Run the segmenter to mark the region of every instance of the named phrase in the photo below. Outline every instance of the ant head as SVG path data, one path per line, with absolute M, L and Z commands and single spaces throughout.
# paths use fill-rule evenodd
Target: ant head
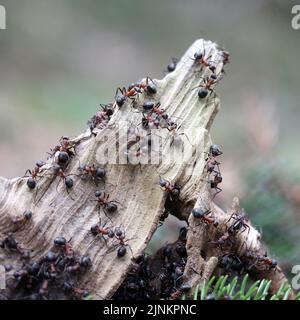
M 203 55 L 202 50 L 199 50 L 195 52 L 194 55 L 195 60 L 199 60 L 202 59 Z
M 109 229 L 107 236 L 110 238 L 114 238 L 115 234 L 113 230 L 111 229 Z
M 90 230 L 93 235 L 97 235 L 99 232 L 99 226 L 96 224 L 94 225 L 90 228 Z
M 65 179 L 65 185 L 67 189 L 71 189 L 73 187 L 74 183 L 72 178 L 69 177 Z
M 58 162 L 58 164 L 62 165 L 66 164 L 69 160 L 69 156 L 67 152 L 59 152 L 57 160 Z
M 156 94 L 157 92 L 157 88 L 155 84 L 153 83 L 148 83 L 147 88 L 147 93 L 150 94 Z
M 106 170 L 103 168 L 102 167 L 98 167 L 96 170 L 96 176 L 99 178 L 104 178 L 106 174 Z
M 26 211 L 23 213 L 24 217 L 26 220 L 30 220 L 32 217 L 32 211 L 26 210 L 28 211 Z
M 113 202 L 109 202 L 106 207 L 106 209 L 108 213 L 112 213 L 116 212 L 118 208 L 117 204 Z
M 55 238 L 54 241 L 54 245 L 59 246 L 65 246 L 67 242 L 66 238 L 63 237 L 63 236 L 59 236 Z
M 30 189 L 34 189 L 36 187 L 36 183 L 35 179 L 34 179 L 31 177 L 29 177 L 27 181 L 27 185 Z
M 110 106 L 108 107 L 107 107 L 103 110 L 105 111 L 107 116 L 112 116 L 114 112 L 114 111 Z
M 165 178 L 160 178 L 159 183 L 159 184 L 161 187 L 165 187 L 167 184 L 167 180 L 163 179 Z
M 81 267 L 85 267 L 86 268 L 91 266 L 92 264 L 92 262 L 89 256 L 84 256 L 82 257 L 81 257 L 80 261 L 80 265 Z
M 114 232 L 117 237 L 119 238 L 124 237 L 124 234 L 120 227 L 116 227 Z
M 143 105 L 143 110 L 146 111 L 151 111 L 153 109 L 154 105 L 154 103 L 150 101 L 146 101 Z
M 95 193 L 95 197 L 99 198 L 102 194 L 102 191 L 98 190 L 96 190 Z
M 212 73 L 210 77 L 211 80 L 216 80 L 217 78 L 216 74 L 214 73 Z
M 40 168 L 45 165 L 45 162 L 41 160 L 40 160 L 36 162 L 36 166 Z
M 46 254 L 45 259 L 46 261 L 51 263 L 55 261 L 56 261 L 57 257 L 57 256 L 54 252 L 50 251 Z
M 52 168 L 55 173 L 57 173 L 61 170 L 62 170 L 60 165 L 58 164 L 53 164 Z
M 212 65 L 209 67 L 209 68 L 211 72 L 215 75 L 216 67 Z
M 79 164 L 81 165 L 77 168 L 82 171 L 86 169 L 87 165 L 85 164 Z
M 223 153 L 218 145 L 215 144 L 211 146 L 209 151 L 214 157 L 222 155 Z
M 124 95 L 118 95 L 116 98 L 116 105 L 117 103 L 118 107 L 122 107 L 124 104 L 125 102 L 125 98 L 126 99 Z
M 172 196 L 177 197 L 179 196 L 180 190 L 177 188 L 175 188 L 171 191 L 172 195 Z
M 172 72 L 176 69 L 177 63 L 174 61 L 172 61 L 172 62 L 168 64 L 167 69 L 168 72 Z
M 271 259 L 271 266 L 272 268 L 276 268 L 278 264 L 278 263 L 275 259 Z
M 199 208 L 194 208 L 192 211 L 192 213 L 195 218 L 202 218 L 205 214 L 207 211 L 205 211 L 202 209 L 198 207 Z

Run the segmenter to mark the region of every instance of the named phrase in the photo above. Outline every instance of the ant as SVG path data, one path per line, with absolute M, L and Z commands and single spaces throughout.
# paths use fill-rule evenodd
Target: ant
M 169 194 L 171 201 L 173 200 L 172 197 L 174 198 L 178 198 L 180 194 L 180 186 L 179 186 L 176 184 L 172 183 L 169 181 L 163 178 L 160 178 L 159 182 L 159 186 L 165 191 Z
M 248 251 L 247 253 L 246 251 L 245 257 L 255 261 L 251 266 L 250 268 L 254 266 L 258 269 L 262 269 L 272 270 L 272 269 L 276 270 L 277 268 L 278 262 L 274 259 L 272 259 L 267 256 L 267 252 L 265 252 L 265 255 L 257 255 L 254 253 L 250 251 Z
M 231 239 L 231 235 L 228 231 L 226 232 L 219 238 L 215 241 L 211 241 L 211 243 L 217 245 L 223 252 L 223 248 L 229 241 L 230 246 L 234 245 L 233 244 L 232 240 Z
M 231 273 L 230 270 L 237 272 L 238 274 L 242 274 L 245 270 L 245 265 L 237 255 L 232 253 L 226 253 L 219 257 L 219 266 L 224 269 L 226 273 Z
M 167 65 L 167 69 L 165 70 L 164 71 L 165 75 L 166 73 L 170 73 L 174 71 L 175 71 L 175 70 L 177 66 L 178 61 L 179 61 L 178 59 L 173 57 L 172 59 L 171 57 L 171 62 Z
M 151 123 L 152 124 L 154 125 L 154 127 L 159 128 L 161 122 L 159 118 L 156 115 L 155 119 L 150 113 L 146 115 L 143 112 L 142 123 L 141 121 L 142 126 L 145 130 L 149 129 Z
M 221 163 L 216 160 L 216 157 L 222 155 L 222 151 L 220 150 L 219 146 L 215 145 L 211 145 L 209 150 L 208 155 L 206 159 L 206 166 L 207 172 L 211 173 L 213 172 L 217 173 L 220 172 L 219 166 L 220 164 Z M 215 170 L 215 168 L 217 165 L 218 171 Z
M 229 63 L 230 61 L 230 56 L 229 52 L 228 52 L 224 50 L 224 51 L 221 52 L 223 60 L 223 65 L 225 65 Z
M 55 176 L 59 177 L 63 180 L 65 185 L 67 189 L 67 190 L 72 188 L 74 184 L 74 183 L 73 179 L 67 176 L 64 172 L 61 166 L 57 164 L 54 164 L 52 167 L 52 168 L 54 172 Z
M 135 101 L 136 96 L 143 91 L 145 91 L 149 94 L 154 94 L 158 91 L 157 90 L 156 86 L 151 78 L 147 77 L 146 78 L 146 82 L 144 83 L 138 83 L 130 85 L 127 90 L 124 86 L 121 90 L 120 86 L 116 91 L 116 104 L 119 106 L 117 107 L 121 107 L 125 104 L 126 98 L 132 99 L 130 100 Z M 149 79 L 153 83 L 151 84 L 149 83 Z
M 93 163 L 92 165 L 81 164 L 78 169 L 79 170 L 81 171 L 81 176 L 85 175 L 86 176 L 91 176 L 91 177 L 96 183 L 97 179 L 104 179 L 106 175 L 106 171 L 105 168 L 100 167 L 96 167 Z
M 211 210 L 207 210 L 205 211 L 198 207 L 199 208 L 194 208 L 192 211 L 192 213 L 195 218 L 199 219 L 207 225 L 212 225 L 215 227 L 217 227 L 219 224 L 219 222 L 215 219 L 211 217 L 208 217 L 208 216 L 211 212 Z
M 0 240 L 0 248 L 4 249 L 6 248 L 10 251 L 15 251 L 21 254 L 22 255 L 24 255 L 24 253 L 23 249 L 19 246 L 18 241 L 14 238 L 13 233 L 9 232 L 5 238 L 3 239 L 5 240 Z
M 199 50 L 194 53 L 194 58 L 193 60 L 201 65 L 201 69 L 202 71 L 203 67 L 208 67 L 213 73 L 215 69 L 215 68 L 209 60 L 212 56 L 213 55 L 209 55 L 206 59 L 205 54 L 205 48 L 203 44 L 203 50 Z
M 203 78 L 203 81 L 204 83 L 192 89 L 193 90 L 198 88 L 198 97 L 201 99 L 203 99 L 207 97 L 209 93 L 214 93 L 214 96 L 216 96 L 215 92 L 214 91 L 211 87 L 217 83 L 217 78 L 215 74 L 213 74 L 209 77 L 205 78 Z
M 223 179 L 220 172 L 216 172 L 216 173 L 213 178 L 209 181 L 210 183 L 211 188 L 216 190 L 216 192 L 213 197 L 212 199 L 214 199 L 218 193 L 219 193 L 223 190 L 217 186 L 222 182 Z
M 74 251 L 70 242 L 71 242 L 71 238 L 68 242 L 63 236 L 59 236 L 54 239 L 54 245 L 59 248 L 63 250 L 65 256 L 69 258 L 72 258 L 74 255 Z
M 243 214 L 237 213 L 239 212 L 234 212 L 227 221 L 228 222 L 232 219 L 234 220 L 233 224 L 228 228 L 228 232 L 232 234 L 235 234 L 241 230 L 242 233 L 248 229 L 248 233 L 250 232 L 250 228 L 246 221 L 248 221 L 248 217 Z
M 62 286 L 63 290 L 65 293 L 70 295 L 74 298 L 79 300 L 86 299 L 90 296 L 90 292 L 84 289 L 79 288 L 74 286 L 71 282 L 66 280 L 63 284 Z
M 53 150 L 52 148 L 51 151 L 50 156 L 52 156 L 59 152 L 58 157 L 58 163 L 62 165 L 67 163 L 69 160 L 69 158 L 75 156 L 75 144 L 72 142 L 71 142 L 69 137 L 67 136 L 62 136 L 59 141 L 60 145 L 55 146 Z
M 41 161 L 37 161 L 36 164 L 35 168 L 33 170 L 27 169 L 29 170 L 26 170 L 24 177 L 28 177 L 27 174 L 28 172 L 30 176 L 29 177 L 27 180 L 27 185 L 29 189 L 34 189 L 36 186 L 36 178 L 39 177 L 39 173 L 43 172 L 42 171 L 41 167 L 42 168 L 45 164 L 46 163 L 40 160 Z
M 141 82 L 133 84 L 130 86 L 129 86 L 128 90 L 130 90 L 133 88 L 135 89 L 137 93 L 142 93 L 140 92 L 145 91 L 149 94 L 156 94 L 157 90 L 157 88 L 154 82 L 150 77 L 146 77 L 146 79 L 145 83 Z M 149 79 L 150 81 L 152 83 L 149 83 Z
M 24 224 L 28 221 L 31 220 L 32 216 L 32 212 L 28 210 L 26 211 L 21 215 L 19 215 L 17 216 L 12 218 L 12 222 L 15 226 L 19 227 Z
M 102 110 L 97 112 L 88 122 L 89 127 L 92 133 L 93 133 L 93 131 L 99 124 L 103 124 L 104 122 L 108 122 L 110 118 L 113 114 L 114 112 L 113 105 L 111 103 L 104 105 L 105 104 L 100 104 L 100 106 L 102 109 Z
M 111 220 L 107 215 L 107 214 L 111 214 L 115 213 L 118 209 L 117 203 L 119 203 L 119 202 L 114 200 L 112 201 L 108 201 L 109 197 L 109 194 L 106 194 L 106 193 L 99 190 L 98 189 L 95 193 L 95 198 L 96 196 L 97 200 L 93 200 L 91 201 L 96 201 L 100 207 L 100 208 L 103 207 L 103 210 L 106 216 Z
M 172 300 L 176 300 L 180 298 L 184 292 L 186 292 L 190 290 L 191 288 L 191 286 L 187 284 L 182 284 L 179 289 L 174 288 L 176 291 L 172 293 L 171 292 L 170 299 Z
M 90 230 L 93 235 L 96 236 L 101 236 L 104 240 L 106 244 L 107 242 L 107 241 L 105 237 L 106 236 L 109 238 L 114 238 L 115 236 L 115 234 L 112 228 L 106 227 L 105 227 L 107 223 L 106 221 L 102 226 L 101 224 L 101 220 L 100 218 L 100 223 L 98 224 L 93 225 Z
M 120 227 L 116 227 L 114 232 L 115 234 L 116 239 L 119 241 L 118 247 L 119 245 L 119 247 L 117 251 L 117 257 L 120 258 L 125 256 L 127 252 L 127 251 L 126 247 L 128 246 L 131 252 L 131 253 L 133 257 L 133 253 L 132 250 L 130 246 L 127 242 L 133 239 L 126 239 L 125 241 L 125 231 L 122 231 Z
M 68 273 L 70 273 L 81 272 L 83 268 L 84 273 L 88 267 L 89 268 L 92 264 L 92 262 L 89 256 L 82 256 L 74 265 L 70 266 L 67 267 L 65 271 Z

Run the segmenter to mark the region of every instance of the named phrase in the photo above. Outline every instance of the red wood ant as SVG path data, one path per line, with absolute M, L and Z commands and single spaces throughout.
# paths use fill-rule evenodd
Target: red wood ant
M 229 244 L 231 247 L 233 244 L 233 242 L 231 238 L 231 235 L 228 231 L 226 232 L 220 237 L 215 241 L 211 241 L 211 243 L 217 245 L 223 252 L 223 249 L 226 244 Z
M 258 269 L 261 270 L 265 269 L 270 270 L 274 269 L 275 270 L 277 269 L 278 263 L 277 261 L 268 257 L 266 251 L 265 255 L 257 255 L 253 252 L 249 251 L 245 253 L 245 257 L 249 259 L 254 260 L 254 262 L 251 266 L 250 268 L 254 266 Z
M 224 65 L 228 64 L 230 61 L 230 56 L 229 52 L 225 51 L 222 51 L 221 54 L 222 54 L 223 62 Z
M 54 239 L 54 244 L 57 248 L 58 247 L 63 250 L 64 255 L 69 258 L 74 256 L 74 251 L 70 242 L 71 242 L 71 238 L 68 242 L 63 236 L 59 236 Z
M 177 289 L 175 288 L 176 291 L 172 293 L 171 292 L 170 299 L 172 300 L 176 300 L 180 298 L 184 292 L 186 292 L 190 290 L 191 288 L 191 286 L 187 284 L 182 284 L 179 289 Z
M 215 97 L 216 95 L 214 91 L 211 87 L 217 83 L 217 78 L 215 74 L 213 74 L 209 77 L 205 78 L 203 78 L 203 81 L 204 83 L 192 89 L 193 90 L 198 88 L 198 97 L 201 99 L 203 99 L 207 97 L 209 93 L 214 93 Z
M 217 186 L 222 182 L 223 179 L 220 173 L 221 172 L 216 172 L 216 173 L 213 178 L 209 181 L 210 183 L 211 188 L 216 190 L 216 192 L 213 197 L 212 199 L 214 199 L 218 193 L 219 193 L 223 190 Z
M 84 176 L 89 176 L 96 182 L 100 179 L 104 180 L 106 175 L 106 171 L 105 168 L 100 167 L 96 167 L 93 163 L 92 165 L 81 164 L 78 169 L 81 173 L 80 176 L 86 175 Z
M 153 127 L 159 128 L 161 122 L 159 118 L 156 116 L 157 117 L 153 117 L 150 113 L 146 115 L 144 113 L 143 115 L 141 124 L 144 129 L 148 129 L 150 128 L 150 124 L 152 124 L 155 126 Z
M 237 213 L 239 212 L 234 212 L 227 221 L 228 222 L 232 219 L 234 220 L 233 225 L 232 223 L 228 229 L 228 231 L 229 233 L 234 234 L 238 233 L 239 231 L 243 232 L 247 230 L 248 228 L 248 233 L 250 232 L 250 228 L 246 221 L 248 221 L 248 217 L 243 214 Z
M 2 240 L 0 242 L 0 248 L 4 249 L 6 248 L 10 251 L 15 251 L 23 255 L 24 253 L 23 249 L 19 246 L 18 241 L 16 240 L 11 232 L 9 232 L 6 237 Z
M 106 244 L 107 242 L 107 241 L 105 237 L 106 236 L 109 238 L 114 238 L 115 236 L 115 234 L 112 228 L 106 227 L 107 222 L 105 222 L 102 226 L 101 224 L 101 220 L 100 218 L 100 223 L 92 226 L 91 229 L 90 228 L 92 234 L 97 237 L 97 236 L 101 236 L 102 240 L 103 238 Z
M 85 272 L 87 268 L 89 268 L 92 264 L 91 259 L 87 256 L 83 256 L 73 265 L 66 267 L 66 270 L 64 270 L 68 273 L 77 273 L 83 271 Z M 82 270 L 83 269 L 85 270 Z
M 169 181 L 163 178 L 160 178 L 159 183 L 160 187 L 169 194 L 170 198 L 170 200 L 173 200 L 173 198 L 178 198 L 180 194 L 180 186 L 179 186 L 176 184 L 172 183 Z
M 109 194 L 106 194 L 106 193 L 99 190 L 98 189 L 95 193 L 95 198 L 96 196 L 97 200 L 93 200 L 91 201 L 96 201 L 100 208 L 102 207 L 105 214 L 108 219 L 111 220 L 107 215 L 107 214 L 111 214 L 115 213 L 118 209 L 117 203 L 119 203 L 118 201 L 112 200 L 114 201 L 109 201 Z
M 209 59 L 211 59 L 212 55 L 209 55 L 206 59 L 205 54 L 205 49 L 203 44 L 203 50 L 199 50 L 194 53 L 194 57 L 195 63 L 197 63 L 201 65 L 201 69 L 202 71 L 203 67 L 208 67 L 213 73 L 215 69 L 215 67 Z
M 216 157 L 221 155 L 222 153 L 222 152 L 219 147 L 220 146 L 215 145 L 211 145 L 209 150 L 208 155 L 206 159 L 206 166 L 207 172 L 211 173 L 213 172 L 217 173 L 220 172 L 219 166 L 220 164 L 221 163 L 216 160 Z M 218 170 L 216 172 L 215 168 L 217 165 Z
M 92 133 L 93 133 L 93 131 L 98 125 L 103 124 L 107 124 L 114 112 L 113 105 L 114 104 L 110 103 L 105 105 L 104 104 L 100 104 L 100 108 L 101 106 L 102 110 L 98 111 L 88 122 L 89 127 Z
M 125 240 L 125 231 L 122 231 L 120 227 L 116 227 L 114 231 L 116 239 L 119 241 L 117 253 L 117 257 L 120 258 L 125 256 L 127 252 L 126 246 L 127 248 L 128 246 L 130 250 L 132 255 L 134 255 L 130 246 L 127 242 L 133 239 L 133 238 Z
M 193 216 L 198 219 L 199 219 L 204 223 L 207 225 L 212 225 L 215 227 L 217 227 L 219 224 L 219 222 L 215 219 L 211 217 L 207 216 L 211 213 L 211 210 L 207 210 L 205 211 L 198 207 L 199 208 L 194 208 L 192 211 Z
M 54 164 L 52 167 L 52 168 L 54 172 L 55 176 L 60 177 L 63 181 L 65 185 L 67 190 L 72 188 L 74 184 L 74 183 L 73 179 L 66 175 L 63 170 L 61 166 L 57 164 Z
M 55 146 L 51 151 L 50 156 L 52 156 L 59 152 L 57 159 L 59 165 L 66 165 L 68 162 L 70 157 L 76 156 L 75 155 L 75 143 L 71 142 L 70 138 L 67 136 L 62 136 L 59 141 L 60 145 Z
M 39 173 L 43 172 L 41 168 L 45 165 L 45 162 L 41 161 L 37 161 L 36 164 L 35 168 L 33 170 L 27 169 L 29 170 L 26 170 L 24 177 L 28 177 L 27 174 L 28 172 L 30 176 L 29 177 L 27 180 L 27 184 L 28 188 L 33 189 L 36 187 L 36 178 L 41 176 L 39 176 Z
M 127 90 L 124 86 L 121 90 L 121 88 L 117 88 L 115 101 L 116 100 L 117 107 L 121 107 L 125 104 L 126 98 L 132 99 L 130 100 L 135 101 L 136 96 L 146 90 L 148 94 L 155 94 L 157 90 L 155 85 L 152 79 L 148 77 L 146 77 L 146 82 L 144 83 L 138 83 L 130 85 Z M 149 83 L 149 79 L 153 83 L 151 84 Z
M 21 226 L 27 222 L 27 221 L 31 220 L 32 216 L 32 212 L 28 210 L 26 211 L 21 215 L 19 215 L 17 216 L 12 218 L 12 223 L 19 228 Z
M 171 61 L 167 66 L 166 70 L 164 70 L 165 75 L 166 73 L 170 73 L 174 71 L 175 71 L 175 70 L 177 66 L 178 61 L 179 61 L 178 59 L 173 57 L 172 59 L 171 57 Z

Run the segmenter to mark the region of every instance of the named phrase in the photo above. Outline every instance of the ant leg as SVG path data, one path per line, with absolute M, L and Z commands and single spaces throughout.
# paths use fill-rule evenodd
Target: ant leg
M 32 171 L 29 169 L 27 169 L 23 177 L 21 178 L 30 177 L 32 175 Z M 26 174 L 29 173 L 29 176 Z
M 222 189 L 218 187 L 214 188 L 216 189 L 216 192 L 212 198 L 212 201 L 216 196 L 216 195 L 220 193 L 221 191 L 222 193 Z
M 104 216 L 105 214 L 106 218 L 108 218 L 111 223 L 113 223 L 112 220 L 108 215 L 105 208 L 103 208 Z M 100 213 L 101 208 L 99 211 L 99 215 Z

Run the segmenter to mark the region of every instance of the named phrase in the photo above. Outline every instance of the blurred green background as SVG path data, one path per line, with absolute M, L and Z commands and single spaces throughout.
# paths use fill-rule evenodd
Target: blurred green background
M 148 75 L 154 78 L 161 78 L 164 70 L 171 57 L 180 57 L 191 43 L 198 38 L 210 39 L 225 47 L 231 54 L 231 62 L 227 69 L 227 75 L 217 89 L 222 101 L 222 108 L 213 126 L 212 134 L 214 142 L 220 145 L 224 152 L 221 169 L 224 177 L 223 190 L 217 201 L 224 209 L 230 204 L 233 196 L 237 195 L 256 226 L 261 228 L 272 255 L 281 260 L 289 272 L 291 263 L 300 263 L 299 249 L 300 243 L 299 222 L 300 218 L 299 129 L 300 109 L 298 104 L 299 98 L 300 70 L 298 59 L 300 51 L 300 32 L 291 28 L 291 10 L 293 1 L 265 0 L 195 1 L 141 1 L 125 0 L 121 1 L 77 0 L 0 0 L 7 10 L 7 30 L 0 32 L 0 174 L 9 177 L 22 175 L 27 168 L 31 168 L 38 159 L 46 157 L 45 153 L 64 134 L 75 136 L 85 128 L 86 122 L 96 111 L 98 103 L 111 101 L 116 87 L 130 83 Z M 177 229 L 177 222 L 171 219 L 168 230 Z M 162 231 L 155 238 L 161 237 Z

